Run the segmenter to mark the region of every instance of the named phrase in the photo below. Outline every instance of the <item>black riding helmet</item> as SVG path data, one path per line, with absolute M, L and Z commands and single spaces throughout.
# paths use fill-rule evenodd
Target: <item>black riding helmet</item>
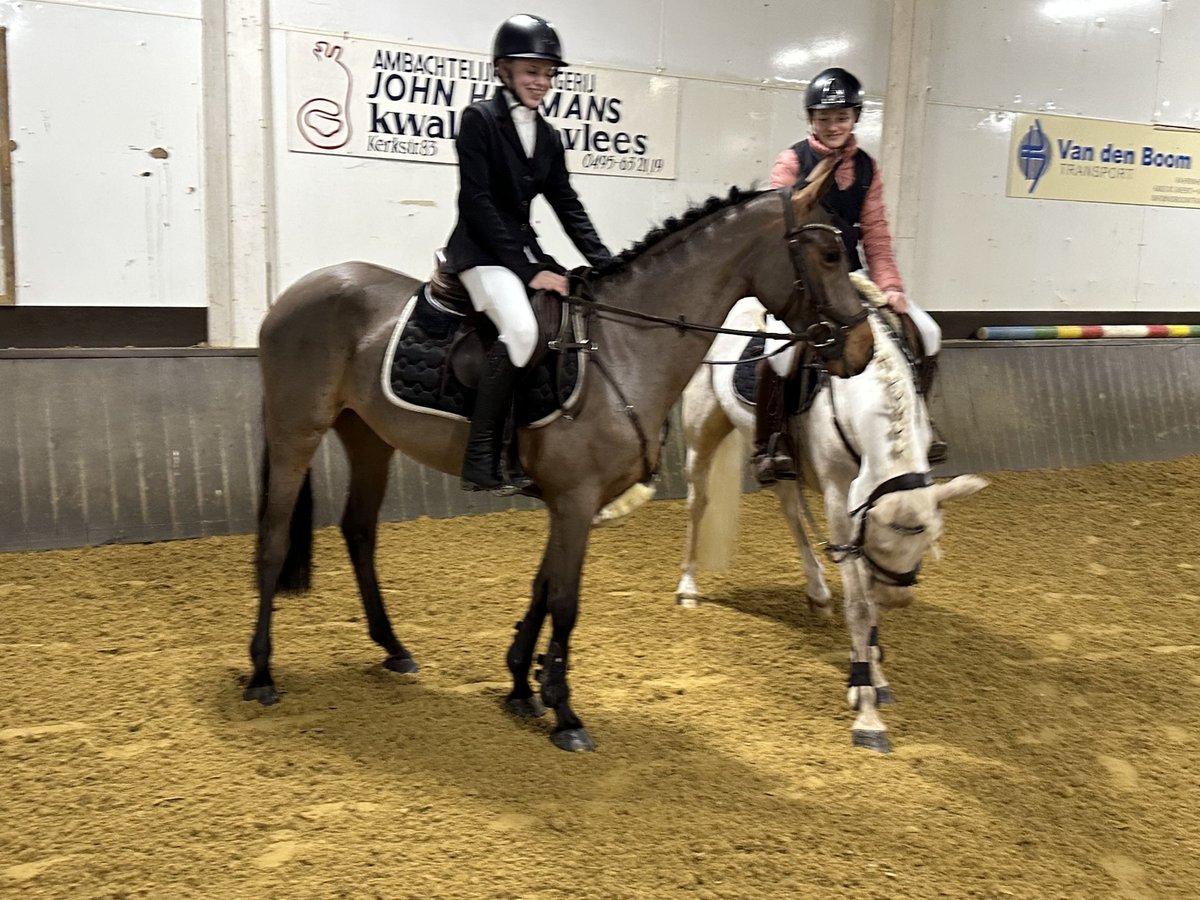
M 808 110 L 849 108 L 861 111 L 863 104 L 863 89 L 859 80 L 853 75 L 842 68 L 835 67 L 823 70 L 813 78 L 805 92 L 805 105 Z
M 493 47 L 493 62 L 506 58 L 519 58 L 547 60 L 560 68 L 568 65 L 562 57 L 561 42 L 555 29 L 548 21 L 538 16 L 529 14 L 519 14 L 510 17 L 501 24 L 495 35 Z

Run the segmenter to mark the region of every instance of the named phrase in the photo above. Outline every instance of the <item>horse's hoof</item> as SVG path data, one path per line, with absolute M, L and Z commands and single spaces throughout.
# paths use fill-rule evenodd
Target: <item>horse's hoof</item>
M 831 603 L 828 599 L 823 603 L 809 595 L 806 595 L 807 606 L 810 614 L 815 615 L 820 621 L 828 621 L 832 619 L 833 612 L 831 607 Z
M 879 706 L 893 704 L 897 702 L 895 695 L 888 686 L 876 687 L 876 705 Z
M 683 608 L 692 609 L 699 608 L 702 599 L 697 595 L 693 594 L 676 594 L 676 604 Z
M 390 656 L 383 663 L 384 667 L 391 671 L 403 674 L 414 674 L 420 671 L 420 667 L 411 656 Z
M 279 701 L 279 696 L 273 684 L 256 686 L 247 686 L 244 691 L 243 698 L 246 701 L 256 701 L 265 706 L 273 705 Z
M 890 742 L 886 732 L 861 729 L 852 729 L 852 746 L 873 750 L 882 753 L 887 753 L 891 752 Z
M 585 727 L 553 732 L 550 739 L 556 747 L 569 752 L 591 752 L 595 750 L 595 744 Z
M 505 700 L 505 707 L 508 712 L 516 716 L 524 718 L 538 718 L 545 714 L 546 708 L 540 699 L 535 694 L 527 697 L 517 698 L 510 697 Z

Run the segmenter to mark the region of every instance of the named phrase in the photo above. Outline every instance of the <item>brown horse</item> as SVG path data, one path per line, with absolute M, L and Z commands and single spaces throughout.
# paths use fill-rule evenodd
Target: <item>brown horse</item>
M 532 590 L 532 602 L 506 655 L 514 686 L 505 705 L 514 715 L 537 716 L 550 706 L 557 716 L 551 741 L 565 750 L 591 750 L 593 741 L 569 703 L 567 673 L 570 639 L 577 615 L 581 574 L 593 515 L 657 465 L 661 428 L 713 339 L 715 331 L 738 298 L 754 294 L 794 332 L 810 331 L 834 374 L 853 375 L 865 368 L 873 352 L 871 331 L 849 277 L 840 238 L 818 203 L 833 174 L 826 166 L 800 192 L 742 194 L 708 204 L 650 234 L 593 280 L 592 373 L 575 414 L 519 435 L 521 461 L 550 512 L 549 538 Z M 380 381 L 385 349 L 404 304 L 420 286 L 420 281 L 377 265 L 353 261 L 310 273 L 285 291 L 267 314 L 259 336 L 264 398 L 265 460 L 257 555 L 258 618 L 250 649 L 254 669 L 243 696 L 269 705 L 279 698 L 269 669 L 271 611 L 275 592 L 307 589 L 312 524 L 308 469 L 323 435 L 332 427 L 345 445 L 350 467 L 349 495 L 341 523 L 362 598 L 371 638 L 387 651 L 386 668 L 415 673 L 417 665 L 395 635 L 383 605 L 374 565 L 378 513 L 385 493 L 390 458 L 395 449 L 446 474 L 459 473 L 468 427 L 461 421 L 402 409 L 388 401 Z M 528 683 L 537 639 L 547 612 L 553 621 L 548 650 L 539 660 L 540 702 Z M 683 316 L 700 330 L 678 325 Z

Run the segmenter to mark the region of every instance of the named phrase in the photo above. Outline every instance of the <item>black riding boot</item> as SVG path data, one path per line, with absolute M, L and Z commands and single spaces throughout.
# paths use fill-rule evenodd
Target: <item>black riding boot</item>
M 756 443 L 752 464 L 754 476 L 761 485 L 770 485 L 779 480 L 796 480 L 795 462 L 790 452 L 790 439 L 786 432 L 787 418 L 785 399 L 786 380 L 777 374 L 767 361 L 759 362 L 756 384 Z
M 932 465 L 943 463 L 948 459 L 948 445 L 932 419 L 928 414 L 928 396 L 936 377 L 938 366 L 937 356 L 921 358 L 918 368 L 918 391 L 926 404 L 926 410 L 931 429 L 932 435 L 928 451 L 928 462 Z
M 505 345 L 497 340 L 487 352 L 477 392 L 461 475 L 461 488 L 467 491 L 495 491 L 509 495 L 519 489 L 505 480 L 501 467 L 501 460 L 506 424 L 512 405 L 513 392 L 518 371 L 509 358 Z

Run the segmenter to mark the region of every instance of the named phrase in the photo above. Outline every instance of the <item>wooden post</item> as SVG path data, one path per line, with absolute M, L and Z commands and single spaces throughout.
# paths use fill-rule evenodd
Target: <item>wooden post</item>
M 16 300 L 15 279 L 15 259 L 13 223 L 11 150 L 7 55 L 7 29 L 0 26 L 0 261 L 2 280 L 0 284 L 0 305 L 15 305 Z

